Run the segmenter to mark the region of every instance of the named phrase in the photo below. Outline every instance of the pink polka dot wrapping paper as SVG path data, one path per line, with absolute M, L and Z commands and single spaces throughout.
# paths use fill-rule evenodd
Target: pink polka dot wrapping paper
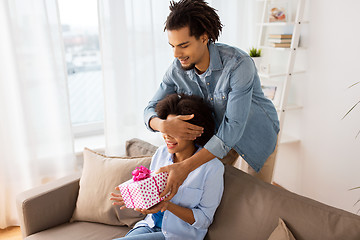
M 125 182 L 119 185 L 120 192 L 127 208 L 137 208 L 146 209 L 150 208 L 164 199 L 169 194 L 162 198 L 159 197 L 159 195 L 165 188 L 167 180 L 168 174 L 167 172 L 162 172 L 156 175 L 154 171 L 150 175 L 150 177 L 139 181 L 135 181 L 132 179 Z

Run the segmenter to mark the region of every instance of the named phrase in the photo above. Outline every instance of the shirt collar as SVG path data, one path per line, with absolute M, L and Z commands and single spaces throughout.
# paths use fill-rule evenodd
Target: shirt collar
M 210 56 L 210 62 L 208 70 L 209 70 L 209 75 L 211 75 L 212 71 L 222 70 L 223 68 L 222 62 L 220 56 L 219 51 L 216 45 L 212 42 L 211 41 L 208 45 L 209 52 Z M 186 72 L 192 80 L 195 75 L 195 69 L 193 69 L 186 71 Z M 180 66 L 181 68 L 181 65 Z
M 211 71 L 222 70 L 223 68 L 222 62 L 220 56 L 219 51 L 215 43 L 210 42 L 209 45 L 210 60 L 210 64 L 209 67 Z

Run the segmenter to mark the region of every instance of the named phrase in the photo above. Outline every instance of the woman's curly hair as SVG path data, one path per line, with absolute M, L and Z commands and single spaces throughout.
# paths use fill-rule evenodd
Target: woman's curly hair
M 184 27 L 188 26 L 190 30 L 190 36 L 194 36 L 197 40 L 202 34 L 207 33 L 209 40 L 213 42 L 217 41 L 223 26 L 217 13 L 216 12 L 217 10 L 209 6 L 205 1 L 201 0 L 181 0 L 178 2 L 171 0 L 169 10 L 171 11 L 166 20 L 164 30 L 177 30 Z
M 215 129 L 215 125 L 213 116 L 212 111 L 209 105 L 200 97 L 194 95 L 176 94 L 171 94 L 166 97 L 157 103 L 155 110 L 157 114 L 160 119 L 167 119 L 168 115 L 189 115 L 194 114 L 193 118 L 187 121 L 192 124 L 203 127 L 204 131 L 202 135 L 194 140 L 194 143 L 203 146 L 207 143 L 210 138 L 214 135 Z

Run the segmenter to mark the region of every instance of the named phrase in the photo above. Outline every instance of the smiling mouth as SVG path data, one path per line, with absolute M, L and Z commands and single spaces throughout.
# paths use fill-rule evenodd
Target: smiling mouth
M 175 148 L 174 147 L 178 144 L 176 143 L 166 142 L 166 144 L 168 148 L 169 149 Z
M 181 62 L 181 64 L 185 64 L 189 58 L 190 57 L 186 57 L 178 60 Z

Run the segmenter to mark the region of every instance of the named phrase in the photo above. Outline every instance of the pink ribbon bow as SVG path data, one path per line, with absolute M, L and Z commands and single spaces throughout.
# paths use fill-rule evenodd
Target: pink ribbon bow
M 136 167 L 135 170 L 132 171 L 133 179 L 135 181 L 139 181 L 150 177 L 150 175 L 151 171 L 147 168 L 143 166 L 139 166 L 141 167 Z

